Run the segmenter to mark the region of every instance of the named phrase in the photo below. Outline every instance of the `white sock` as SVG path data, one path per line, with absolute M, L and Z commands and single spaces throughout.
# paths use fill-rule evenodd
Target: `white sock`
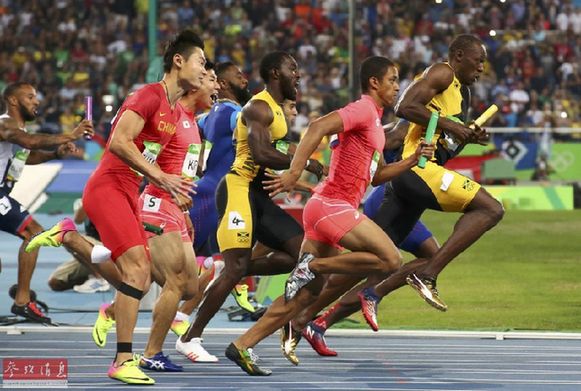
M 203 263 L 203 267 L 206 269 L 210 269 L 212 266 L 214 262 L 213 258 L 212 257 L 208 257 L 204 259 Z
M 94 245 L 94 246 L 91 253 L 91 262 L 94 263 L 101 263 L 105 262 L 110 259 L 111 259 L 111 251 L 105 247 L 101 245 Z
M 177 311 L 175 316 L 174 320 L 181 321 L 189 320 L 189 316 L 183 312 Z

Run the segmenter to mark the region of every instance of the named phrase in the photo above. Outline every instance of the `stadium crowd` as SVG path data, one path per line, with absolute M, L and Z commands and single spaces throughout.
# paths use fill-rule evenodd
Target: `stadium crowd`
M 450 40 L 455 33 L 474 32 L 487 43 L 489 60 L 485 74 L 473 90 L 472 106 L 476 115 L 494 102 L 500 106 L 503 115 L 496 117 L 493 126 L 581 126 L 580 104 L 581 90 L 581 0 L 442 0 L 430 1 L 356 0 L 356 58 L 364 58 L 372 54 L 387 55 L 399 64 L 403 90 L 413 79 L 414 75 L 428 64 L 444 57 Z M 157 77 L 156 68 L 149 66 L 147 40 L 147 0 L 0 0 L 0 90 L 8 83 L 18 80 L 28 81 L 37 86 L 41 98 L 40 127 L 46 133 L 70 132 L 84 114 L 84 95 L 93 95 L 95 99 L 94 116 L 99 141 L 106 141 L 110 120 L 126 94 Z M 278 48 L 295 53 L 302 71 L 299 112 L 294 131 L 298 135 L 312 117 L 339 107 L 348 100 L 348 2 L 336 0 L 158 0 L 158 38 L 161 43 L 184 27 L 196 27 L 204 37 L 208 57 L 217 61 L 231 60 L 239 64 L 248 74 L 252 93 L 262 88 L 256 62 L 267 52 Z

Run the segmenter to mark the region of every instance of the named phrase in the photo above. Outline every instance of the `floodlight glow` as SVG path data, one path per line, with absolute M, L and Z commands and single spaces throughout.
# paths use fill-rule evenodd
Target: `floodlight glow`
M 489 32 L 489 34 L 491 37 L 495 37 L 497 34 L 497 32 L 493 29 L 492 28 Z

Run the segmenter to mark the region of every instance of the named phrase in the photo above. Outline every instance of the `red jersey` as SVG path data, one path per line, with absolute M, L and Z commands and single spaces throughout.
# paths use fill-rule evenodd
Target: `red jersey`
M 200 157 L 201 149 L 201 138 L 198 126 L 193 114 L 178 103 L 180 110 L 179 120 L 176 122 L 177 128 L 176 134 L 165 147 L 160 154 L 157 160 L 160 169 L 166 173 L 181 175 L 186 178 L 195 179 Z M 160 198 L 171 199 L 171 195 L 165 191 L 152 184 L 148 184 L 144 190 L 144 193 Z
M 155 163 L 163 147 L 167 145 L 176 132 L 176 123 L 181 110 L 178 106 L 172 111 L 166 93 L 161 83 L 152 83 L 141 88 L 128 96 L 114 118 L 110 137 L 101 161 L 92 175 L 92 179 L 101 178 L 108 178 L 128 191 L 135 189 L 136 197 L 138 188 L 143 176 L 131 168 L 117 156 L 110 152 L 109 145 L 115 134 L 117 123 L 125 111 L 130 110 L 136 113 L 143 118 L 145 122 L 142 130 L 134 141 L 138 149 L 151 164 Z
M 330 169 L 328 178 L 316 188 L 315 192 L 327 198 L 345 200 L 355 208 L 358 208 L 362 198 L 377 169 L 385 143 L 385 136 L 381 121 L 383 110 L 369 95 L 362 95 L 361 99 L 351 103 L 337 111 L 343 122 L 343 132 L 338 134 L 338 144 L 333 150 L 331 158 Z

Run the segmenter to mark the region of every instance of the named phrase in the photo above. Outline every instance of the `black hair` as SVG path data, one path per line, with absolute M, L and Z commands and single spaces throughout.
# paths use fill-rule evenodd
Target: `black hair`
M 7 85 L 4 90 L 2 96 L 4 101 L 7 102 L 10 96 L 14 96 L 19 89 L 25 86 L 31 86 L 30 82 L 19 81 Z
M 466 51 L 471 49 L 475 46 L 479 46 L 483 44 L 482 40 L 474 35 L 468 34 L 463 34 L 456 36 L 450 44 L 448 53 L 451 58 L 458 50 Z
M 285 58 L 293 58 L 288 52 L 282 51 L 275 51 L 267 54 L 263 57 L 260 63 L 260 75 L 264 82 L 269 83 L 271 71 L 275 69 L 280 69 L 281 65 Z
M 216 66 L 217 65 L 213 62 L 207 59 L 206 58 L 205 69 L 206 71 L 215 70 Z
M 163 59 L 164 72 L 169 72 L 172 68 L 174 55 L 180 54 L 187 59 L 192 53 L 194 48 L 198 47 L 203 50 L 204 46 L 203 40 L 192 30 L 186 29 L 181 32 L 172 40 L 167 43 Z
M 365 59 L 361 64 L 360 71 L 360 75 L 361 89 L 363 93 L 367 92 L 370 86 L 369 79 L 373 77 L 380 79 L 384 77 L 387 72 L 389 68 L 395 66 L 394 62 L 389 59 L 389 58 L 381 56 L 372 56 Z
M 216 73 L 218 79 L 221 79 L 226 71 L 232 67 L 237 65 L 230 61 L 224 61 L 226 62 L 221 62 L 216 64 L 214 69 Z

